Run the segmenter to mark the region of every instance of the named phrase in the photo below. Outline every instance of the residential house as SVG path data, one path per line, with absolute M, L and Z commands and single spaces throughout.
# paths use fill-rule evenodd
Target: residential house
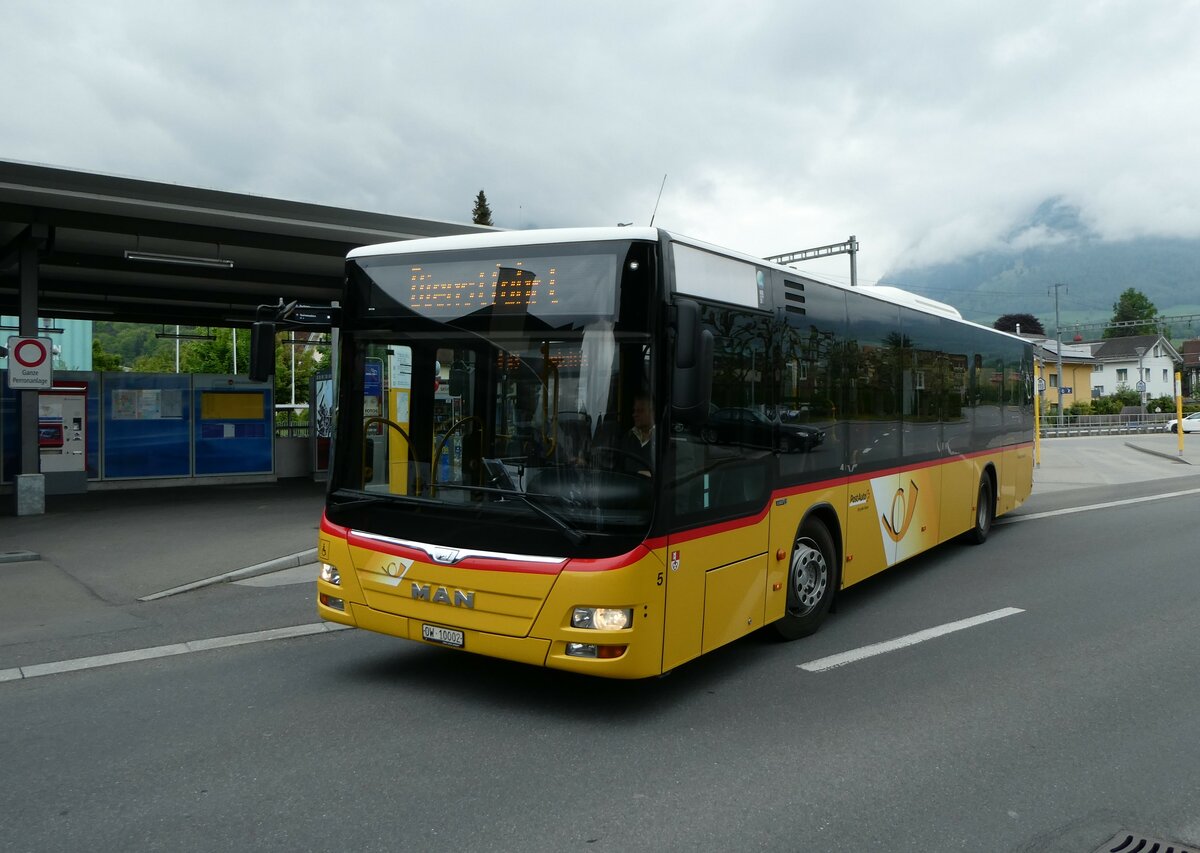
M 1195 396 L 1200 393 L 1200 339 L 1193 339 L 1182 342 L 1181 350 L 1184 360 L 1182 371 L 1184 393 L 1190 396 Z
M 1090 347 L 1085 344 L 1063 342 L 1062 347 L 1062 375 L 1061 380 L 1059 374 L 1058 341 L 1040 336 L 1024 336 L 1033 343 L 1037 376 L 1045 381 L 1045 389 L 1042 394 L 1043 413 L 1052 414 L 1058 410 L 1060 384 L 1062 389 L 1062 404 L 1065 411 L 1077 400 L 1090 401 L 1092 397 L 1091 380 L 1094 368 L 1094 361 Z
M 1176 393 L 1174 375 L 1183 366 L 1183 356 L 1161 335 L 1154 334 L 1113 338 L 1089 343 L 1094 361 L 1092 377 L 1092 391 L 1094 396 L 1113 395 L 1121 386 L 1137 391 L 1139 379 L 1145 382 L 1144 391 L 1147 399 L 1165 396 L 1173 397 Z

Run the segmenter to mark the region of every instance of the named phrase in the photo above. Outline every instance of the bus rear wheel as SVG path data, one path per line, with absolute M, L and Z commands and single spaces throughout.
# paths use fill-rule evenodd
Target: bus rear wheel
M 830 608 L 837 584 L 836 555 L 832 537 L 824 524 L 813 518 L 804 522 L 797 534 L 792 551 L 787 582 L 787 601 L 785 615 L 770 626 L 773 632 L 781 640 L 793 640 L 812 634 L 819 628 Z
M 988 537 L 995 514 L 995 505 L 990 474 L 985 473 L 981 478 L 978 491 L 974 525 L 967 535 L 967 540 L 972 544 L 983 544 Z

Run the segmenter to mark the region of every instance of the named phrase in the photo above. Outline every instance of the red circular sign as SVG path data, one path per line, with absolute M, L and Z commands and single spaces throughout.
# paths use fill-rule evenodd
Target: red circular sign
M 40 340 L 34 339 L 26 339 L 18 343 L 12 352 L 12 356 L 21 366 L 31 368 L 38 367 L 45 363 L 48 355 L 47 347 Z M 22 354 L 28 347 L 32 347 L 36 352 L 32 359 L 27 360 Z

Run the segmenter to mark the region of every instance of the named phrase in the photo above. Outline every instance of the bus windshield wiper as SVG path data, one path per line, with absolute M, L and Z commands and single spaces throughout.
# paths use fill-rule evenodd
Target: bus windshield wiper
M 433 488 L 441 489 L 445 488 L 481 492 L 515 498 L 521 501 L 552 524 L 565 535 L 572 544 L 579 545 L 587 538 L 586 534 L 570 525 L 566 520 L 532 499 L 525 493 L 514 489 L 456 484 L 439 483 Z

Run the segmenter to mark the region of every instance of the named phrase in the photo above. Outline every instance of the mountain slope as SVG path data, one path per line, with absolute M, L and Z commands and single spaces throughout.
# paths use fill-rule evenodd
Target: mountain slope
M 1059 290 L 1059 311 L 1063 325 L 1108 320 L 1120 293 L 1131 286 L 1146 295 L 1165 317 L 1200 313 L 1200 239 L 1145 237 L 1121 241 L 1104 241 L 1081 225 L 1077 211 L 1052 199 L 1043 204 L 1029 221 L 1008 235 L 1007 249 L 980 253 L 954 262 L 922 267 L 904 267 L 903 261 L 881 281 L 954 305 L 969 319 L 989 325 L 1001 314 L 1026 312 L 1036 315 L 1050 332 L 1055 325 L 1054 283 L 1067 285 Z M 1187 332 L 1184 323 L 1172 327 L 1173 338 Z M 1014 247 L 1035 242 L 1039 244 L 1020 249 Z

